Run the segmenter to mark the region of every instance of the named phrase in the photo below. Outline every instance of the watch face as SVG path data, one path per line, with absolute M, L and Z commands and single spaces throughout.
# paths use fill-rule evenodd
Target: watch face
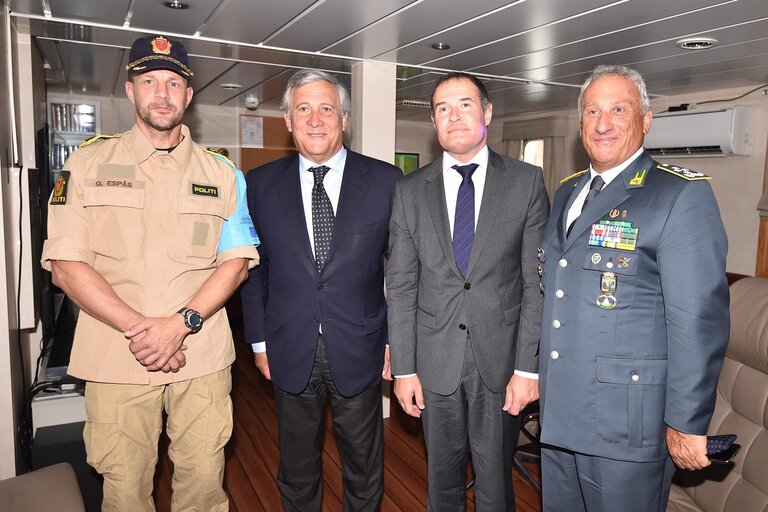
M 202 325 L 203 321 L 201 314 L 193 310 L 189 310 L 186 315 L 187 326 L 195 332 L 199 331 Z

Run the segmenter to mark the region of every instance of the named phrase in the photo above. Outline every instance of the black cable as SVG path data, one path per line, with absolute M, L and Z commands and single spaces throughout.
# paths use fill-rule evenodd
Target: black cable
M 23 355 L 21 329 L 21 306 L 20 308 L 22 278 L 23 256 L 23 208 L 24 206 L 22 189 L 23 177 L 23 166 L 17 163 L 19 174 L 18 182 L 19 192 L 19 214 L 18 219 L 19 241 L 18 276 L 16 299 L 16 315 L 17 341 L 19 353 L 22 388 L 26 385 L 26 374 Z
M 26 374 L 22 343 L 21 324 L 21 297 L 23 254 L 23 195 L 22 191 L 23 177 L 23 166 L 17 162 L 16 166 L 19 171 L 18 185 L 19 191 L 19 214 L 18 218 L 19 248 L 18 269 L 16 297 L 16 330 L 17 344 L 19 357 L 22 389 L 26 389 Z M 23 396 L 22 404 L 18 419 L 17 432 L 25 469 L 29 470 L 31 465 L 32 424 L 31 396 L 28 389 Z
M 709 100 L 700 102 L 694 102 L 690 104 L 697 106 L 706 104 L 724 102 L 728 102 L 735 101 L 744 97 L 758 90 L 768 87 L 768 83 L 761 85 L 746 92 L 738 96 L 733 98 L 713 100 Z M 669 112 L 669 108 L 666 109 L 657 113 L 657 114 L 661 114 Z M 691 110 L 695 110 L 686 108 L 684 111 Z M 682 105 L 688 105 L 687 103 Z
M 696 105 L 700 105 L 704 104 L 713 103 L 733 101 L 740 99 L 754 92 L 763 88 L 768 87 L 768 83 L 759 86 L 739 96 L 733 98 L 717 100 L 709 100 L 701 102 L 696 103 Z

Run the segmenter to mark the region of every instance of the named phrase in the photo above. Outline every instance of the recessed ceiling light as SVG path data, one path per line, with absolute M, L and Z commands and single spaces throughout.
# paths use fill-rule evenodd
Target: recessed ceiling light
M 712 48 L 718 44 L 718 40 L 710 37 L 688 37 L 676 41 L 676 45 L 681 48 L 687 50 L 698 50 Z
M 181 10 L 186 9 L 190 6 L 187 4 L 183 3 L 178 0 L 171 0 L 173 1 L 168 1 L 163 3 L 163 5 L 169 8 L 174 9 Z
M 221 83 L 223 84 L 219 84 L 219 87 L 226 90 L 236 90 L 242 88 L 242 84 L 230 83 Z
M 438 42 L 431 45 L 432 48 L 438 50 L 446 50 L 450 49 L 450 45 L 447 44 L 442 42 Z

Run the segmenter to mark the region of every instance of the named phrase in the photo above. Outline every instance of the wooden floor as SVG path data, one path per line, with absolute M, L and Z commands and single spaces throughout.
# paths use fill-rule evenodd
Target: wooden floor
M 249 349 L 242 341 L 242 335 L 234 325 L 237 350 L 237 359 L 233 369 L 233 384 L 234 426 L 232 439 L 227 448 L 225 487 L 230 499 L 230 510 L 237 512 L 278 512 L 282 510 L 276 479 L 278 460 L 276 417 L 271 385 L 255 368 Z M 404 414 L 398 406 L 392 406 L 392 417 L 384 420 L 385 435 L 384 470 L 384 495 L 381 510 L 385 512 L 414 512 L 426 510 L 426 459 L 420 422 Z M 328 416 L 323 459 L 324 469 L 324 489 L 323 512 L 341 511 L 342 488 L 341 461 Z M 521 512 L 537 512 L 541 510 L 539 494 L 515 471 L 513 477 L 517 509 Z M 170 511 L 170 461 L 163 455 L 158 470 L 155 496 L 158 512 Z M 467 511 L 474 512 L 473 493 L 470 488 Z M 539 467 L 532 463 L 525 464 L 538 479 Z

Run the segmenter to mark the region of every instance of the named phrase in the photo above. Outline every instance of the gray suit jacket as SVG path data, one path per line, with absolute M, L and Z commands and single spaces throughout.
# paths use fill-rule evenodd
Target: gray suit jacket
M 454 392 L 459 385 L 468 332 L 478 369 L 486 386 L 494 392 L 502 392 L 515 370 L 538 372 L 538 348 L 542 301 L 536 267 L 537 250 L 541 243 L 549 206 L 540 168 L 490 152 L 485 185 L 474 242 L 466 278 L 462 276 L 455 262 L 446 204 L 441 159 L 399 180 L 396 188 L 390 225 L 390 252 L 387 268 L 388 317 L 392 370 L 394 375 L 417 373 L 423 387 L 433 392 L 446 395 Z
M 589 174 L 576 175 L 556 191 L 543 249 L 545 299 L 541 346 L 542 357 L 540 370 L 542 442 L 587 454 L 625 461 L 646 462 L 666 458 L 665 424 L 683 432 L 705 434 L 714 407 L 717 381 L 729 334 L 729 294 L 725 274 L 727 240 L 712 190 L 703 176 L 660 165 L 644 152 L 598 194 L 573 224 L 570 235 L 566 235 L 566 214 L 581 187 L 589 181 Z M 608 226 L 625 225 L 623 236 L 631 242 L 615 246 L 605 243 L 600 232 Z M 614 303 L 606 310 L 597 304 L 604 289 L 613 289 Z

